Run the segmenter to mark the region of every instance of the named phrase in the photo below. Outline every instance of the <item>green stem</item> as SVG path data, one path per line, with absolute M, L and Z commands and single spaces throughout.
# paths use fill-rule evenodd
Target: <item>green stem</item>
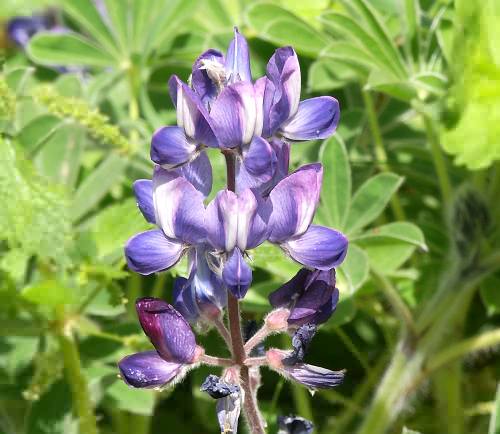
M 448 173 L 446 161 L 443 153 L 442 152 L 437 132 L 432 119 L 429 115 L 422 113 L 422 115 L 433 160 L 437 175 L 442 197 L 445 204 L 450 203 L 452 194 L 452 185 Z
M 170 273 L 164 272 L 162 273 L 156 275 L 156 276 L 154 285 L 152 291 L 152 297 L 157 298 L 162 298 L 164 294 L 164 290 L 170 280 Z
M 462 381 L 462 376 L 461 365 L 458 363 L 453 363 L 452 365 L 436 373 L 433 379 L 434 396 L 436 400 L 436 414 L 437 422 L 447 434 L 464 434 L 464 411 L 462 399 L 462 391 L 461 387 Z
M 132 318 L 136 317 L 135 305 L 135 301 L 141 296 L 142 291 L 141 278 L 138 274 L 132 273 L 128 279 L 127 292 L 127 297 L 128 301 L 127 306 L 127 310 L 129 314 Z
M 406 331 L 415 336 L 417 336 L 417 329 L 411 312 L 397 290 L 386 277 L 372 270 L 372 274 L 379 283 L 382 291 L 396 314 L 402 321 L 406 327 Z
M 360 364 L 366 373 L 370 372 L 371 368 L 369 363 L 367 359 L 362 352 L 358 350 L 358 349 L 348 335 L 339 327 L 335 327 L 334 331 L 339 337 L 347 348 L 353 354 Z
M 380 172 L 389 172 L 390 170 L 387 154 L 384 147 L 383 138 L 373 100 L 370 91 L 363 89 L 362 91 L 362 95 L 366 111 L 368 116 L 368 120 L 374 141 L 375 147 L 375 155 Z M 406 215 L 396 192 L 391 198 L 390 205 L 396 219 L 401 221 L 406 220 Z
M 59 326 L 58 331 L 58 339 L 64 363 L 66 379 L 70 386 L 74 403 L 78 417 L 79 431 L 80 434 L 98 434 L 96 419 L 93 410 L 93 406 L 91 402 L 89 388 L 86 379 L 83 374 L 78 347 L 73 335 L 65 323 L 65 314 L 63 309 L 59 309 L 57 313 Z

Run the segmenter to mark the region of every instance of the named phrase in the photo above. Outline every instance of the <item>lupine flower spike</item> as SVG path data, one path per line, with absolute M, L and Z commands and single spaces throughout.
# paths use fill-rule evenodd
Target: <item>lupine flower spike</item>
M 310 389 L 334 387 L 342 382 L 345 372 L 331 370 L 306 363 L 307 351 L 319 326 L 328 320 L 334 312 L 339 298 L 334 270 L 346 257 L 348 241 L 340 231 L 312 223 L 321 193 L 323 169 L 320 163 L 305 165 L 289 174 L 290 144 L 306 140 L 324 139 L 334 133 L 339 120 L 339 105 L 335 98 L 328 96 L 300 100 L 300 70 L 297 56 L 292 47 L 278 48 L 268 63 L 265 76 L 252 80 L 249 45 L 237 29 L 225 55 L 211 48 L 197 57 L 187 83 L 175 75 L 169 79 L 169 90 L 177 115 L 177 125 L 161 127 L 152 135 L 151 158 L 156 165 L 151 180 L 137 180 L 133 187 L 139 209 L 152 228 L 130 238 L 125 247 L 128 268 L 145 276 L 171 269 L 186 255 L 188 264 L 187 274 L 174 279 L 172 303 L 146 297 L 136 302 L 139 322 L 155 349 L 125 357 L 119 364 L 121 376 L 128 385 L 139 388 L 161 388 L 175 384 L 200 363 L 223 368 L 221 376 L 210 375 L 200 388 L 216 400 L 217 418 L 222 433 L 237 433 L 239 416 L 242 411 L 252 434 L 264 434 L 266 426 L 258 408 L 257 392 L 261 381 L 260 368 L 265 366 Z M 305 267 L 269 296 L 272 308 L 259 329 L 254 322 L 243 340 L 238 305 L 252 285 L 251 255 L 264 241 L 276 245 L 291 259 Z M 226 343 L 232 358 L 210 357 L 197 343 L 191 324 L 199 329 L 215 326 Z M 210 202 L 205 201 L 212 189 L 212 171 L 206 148 L 219 149 L 226 158 L 228 179 L 227 188 L 214 193 Z M 313 428 L 310 422 L 298 416 L 279 417 L 279 433 L 310 434 Z M 292 334 L 292 350 L 266 349 L 265 338 L 274 333 Z

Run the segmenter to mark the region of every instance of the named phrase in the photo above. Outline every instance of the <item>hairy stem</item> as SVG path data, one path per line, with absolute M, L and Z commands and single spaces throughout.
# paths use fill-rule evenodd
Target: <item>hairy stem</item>
M 218 318 L 212 319 L 212 323 L 223 339 L 231 352 L 232 352 L 231 336 L 229 331 L 220 317 L 216 317 Z
M 249 425 L 250 432 L 253 434 L 265 434 L 264 422 L 257 405 L 256 396 L 251 385 L 249 367 L 245 365 L 246 354 L 241 329 L 239 300 L 228 290 L 228 303 L 227 307 L 228 311 L 229 326 L 229 330 L 231 338 L 231 345 L 234 363 L 240 366 L 240 372 L 241 386 L 244 392 L 244 396 L 243 409 Z M 224 154 L 226 160 L 227 180 L 227 189 L 235 193 L 236 187 L 236 164 L 234 152 L 229 151 L 225 151 Z
M 72 332 L 66 327 L 64 310 L 62 309 L 57 312 L 58 322 L 58 339 L 64 363 L 65 373 L 66 378 L 70 386 L 78 418 L 79 430 L 79 434 L 98 434 L 96 419 L 93 410 L 93 406 L 90 400 L 90 395 L 88 385 L 82 371 L 78 347 L 74 339 Z
M 204 364 L 212 366 L 230 367 L 234 364 L 232 359 L 222 358 L 214 356 L 206 355 L 202 355 L 199 361 Z
M 271 330 L 265 325 L 259 329 L 245 344 L 244 347 L 246 353 L 249 354 L 255 346 L 256 346 L 266 339 L 266 338 L 271 334 L 275 332 Z

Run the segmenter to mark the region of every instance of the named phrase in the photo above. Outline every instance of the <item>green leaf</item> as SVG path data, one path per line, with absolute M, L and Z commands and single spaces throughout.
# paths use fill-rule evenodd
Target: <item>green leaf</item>
M 263 269 L 283 280 L 288 281 L 300 269 L 300 265 L 285 256 L 285 255 L 280 248 L 270 243 L 264 243 L 252 252 L 253 261 L 252 265 Z
M 321 21 L 337 35 L 343 38 L 347 38 L 367 52 L 380 69 L 391 72 L 395 78 L 404 79 L 406 75 L 404 69 L 397 63 L 397 59 L 388 54 L 382 42 L 375 36 L 367 31 L 361 22 L 357 21 L 353 18 L 343 14 L 335 12 L 329 12 L 321 16 Z
M 366 181 L 356 192 L 352 199 L 350 208 L 345 228 L 345 231 L 349 234 L 354 233 L 376 219 L 383 211 L 392 196 L 397 191 L 404 179 L 392 173 L 383 173 L 375 176 Z
M 251 286 L 248 292 L 242 302 L 244 309 L 247 312 L 265 313 L 269 311 L 271 307 L 268 298 L 269 294 L 273 291 L 279 288 L 284 282 L 272 281 L 263 282 Z M 294 276 L 290 275 L 288 279 Z
M 114 54 L 119 59 L 119 52 L 114 37 L 107 26 L 102 19 L 101 15 L 96 9 L 94 1 L 90 0 L 73 0 L 64 2 L 64 11 L 66 12 L 79 24 L 109 52 Z
M 133 18 L 130 14 L 130 9 L 131 5 L 127 1 L 119 0 L 104 0 L 108 17 L 110 21 L 113 32 L 119 43 L 122 53 L 127 53 L 130 49 L 130 23 Z
M 114 61 L 112 57 L 90 41 L 76 34 L 64 34 L 40 33 L 33 37 L 27 47 L 28 54 L 32 60 L 38 63 L 51 66 L 56 65 L 84 66 L 97 67 L 105 67 L 113 65 Z
M 111 154 L 99 164 L 99 166 L 90 173 L 79 186 L 73 198 L 72 217 L 74 221 L 78 220 L 91 210 L 109 191 L 111 187 L 122 179 L 127 163 L 124 158 L 115 154 Z
M 376 237 L 365 239 L 366 240 L 358 240 L 357 243 L 365 252 L 368 256 L 370 265 L 374 270 L 381 274 L 386 275 L 393 273 L 412 255 L 416 247 L 408 242 L 395 239 Z
M 18 141 L 24 148 L 28 154 L 36 153 L 41 145 L 42 146 L 62 125 L 62 121 L 58 118 L 49 114 L 43 114 L 43 115 L 36 117 L 23 127 L 18 136 Z
M 348 63 L 348 64 L 353 65 L 353 69 L 355 69 L 362 78 L 367 75 L 370 69 L 376 69 L 380 65 L 377 59 L 373 58 L 372 54 L 363 48 L 350 42 L 338 41 L 328 46 L 322 51 L 321 56 L 325 58 Z
M 120 203 L 114 204 L 105 208 L 101 211 L 88 223 L 94 236 L 95 241 L 98 251 L 98 255 L 101 259 L 106 257 L 112 261 L 121 258 L 123 251 L 123 247 L 129 238 L 139 232 L 146 230 L 149 226 L 140 212 L 137 207 L 135 199 L 130 198 Z
M 494 407 L 493 411 L 491 415 L 488 434 L 500 434 L 500 382 L 497 386 L 497 390 L 495 399 L 494 403 Z
M 500 279 L 494 276 L 489 276 L 481 282 L 480 288 L 480 292 L 483 303 L 485 305 L 488 315 L 491 316 L 500 313 Z
M 499 44 L 500 38 L 500 3 L 496 0 L 486 0 L 484 3 L 484 18 L 490 55 L 496 66 L 500 68 L 500 48 Z
M 289 44 L 292 40 L 295 49 L 301 53 L 315 56 L 328 44 L 329 39 L 294 14 L 279 6 L 268 1 L 259 1 L 250 4 L 246 11 L 245 17 L 248 25 L 256 31 L 260 37 L 273 43 L 280 45 Z
M 334 135 L 329 140 L 324 142 L 320 151 L 320 159 L 324 167 L 321 201 L 321 206 L 326 217 L 327 224 L 336 228 L 343 229 L 349 210 L 351 197 L 351 170 L 345 145 L 342 140 L 338 135 Z
M 54 280 L 47 280 L 24 288 L 21 294 L 25 299 L 33 303 L 53 307 L 60 306 L 58 305 L 72 304 L 75 300 L 75 291 Z
M 309 68 L 307 86 L 309 92 L 329 92 L 333 89 L 338 89 L 343 87 L 350 82 L 357 81 L 359 75 L 362 75 L 367 70 L 357 66 L 352 65 L 347 62 L 324 57 L 314 62 Z
M 421 434 L 421 433 L 407 428 L 405 427 L 404 426 L 402 433 L 403 434 Z
M 397 78 L 383 70 L 373 70 L 369 76 L 366 84 L 366 88 L 386 94 L 402 101 L 409 102 L 417 96 L 417 93 L 414 86 L 408 81 Z
M 350 240 L 353 241 L 374 238 L 385 238 L 403 241 L 416 246 L 424 251 L 429 251 L 425 241 L 423 233 L 415 224 L 408 222 L 394 222 L 378 227 L 372 229 Z
M 406 75 L 406 66 L 402 56 L 390 36 L 386 26 L 379 12 L 366 0 L 343 0 L 344 5 L 353 12 L 357 13 L 362 18 L 366 24 L 368 31 L 376 38 L 377 42 L 381 49 L 391 61 L 398 72 L 398 76 L 403 77 Z
M 112 404 L 117 409 L 128 411 L 135 414 L 139 414 L 148 416 L 152 415 L 155 403 L 155 392 L 150 390 L 140 389 L 134 389 L 129 387 L 122 381 L 117 381 L 109 387 L 106 393 L 106 397 Z
M 437 96 L 441 96 L 445 95 L 447 88 L 448 82 L 447 77 L 442 74 L 435 72 L 421 72 L 411 77 L 410 80 L 416 88 L 421 94 L 424 93 L 421 97 L 421 99 L 425 99 L 425 93 L 429 93 Z
M 367 280 L 369 273 L 369 267 L 368 256 L 360 247 L 353 243 L 351 243 L 348 248 L 348 252 L 346 257 L 340 268 L 349 280 L 353 291 L 359 288 Z

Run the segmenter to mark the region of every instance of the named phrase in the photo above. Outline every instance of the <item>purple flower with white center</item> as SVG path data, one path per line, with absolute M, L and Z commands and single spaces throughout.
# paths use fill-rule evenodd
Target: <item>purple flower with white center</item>
M 129 239 L 125 248 L 125 252 L 129 268 L 141 274 L 147 275 L 167 269 L 176 264 L 180 259 L 191 247 L 204 242 L 206 237 L 204 195 L 182 176 L 175 172 L 156 167 L 151 186 L 153 195 L 154 221 L 161 229 L 155 229 L 140 233 Z M 151 203 L 147 183 L 143 181 L 135 188 L 140 209 L 148 221 L 152 221 Z
M 281 135 L 290 140 L 295 141 L 322 139 L 326 138 L 333 134 L 338 124 L 340 112 L 338 102 L 335 98 L 327 96 L 312 98 L 300 102 L 301 75 L 297 55 L 292 47 L 284 47 L 277 49 L 267 65 L 267 77 L 263 101 L 264 111 L 263 137 L 269 137 L 276 135 Z
M 211 49 L 199 56 L 193 67 L 190 86 L 174 75 L 169 82 L 170 93 L 177 112 L 177 126 L 163 127 L 154 133 L 151 146 L 151 158 L 156 164 L 152 181 L 140 180 L 133 184 L 138 206 L 147 221 L 158 228 L 131 237 L 125 250 L 129 268 L 143 274 L 150 274 L 173 267 L 184 254 L 188 255 L 188 277 L 177 277 L 174 282 L 173 307 L 161 300 L 143 299 L 138 301 L 139 320 L 157 350 L 130 356 L 120 362 L 122 378 L 133 387 L 157 387 L 179 380 L 188 369 L 199 363 L 225 368 L 220 378 L 211 374 L 201 388 L 217 400 L 217 418 L 222 432 L 237 432 L 239 415 L 243 408 L 251 434 L 265 434 L 265 424 L 257 405 L 257 392 L 261 381 L 259 368 L 266 365 L 290 380 L 296 381 L 311 389 L 334 387 L 342 382 L 345 371 L 333 371 L 305 363 L 305 357 L 318 325 L 328 320 L 336 308 L 339 292 L 335 287 L 335 268 L 345 259 L 348 243 L 346 237 L 336 230 L 312 224 L 320 194 L 323 171 L 321 164 L 308 164 L 289 174 L 290 141 L 310 140 L 327 137 L 335 131 L 339 117 L 338 102 L 332 97 L 314 98 L 300 102 L 300 70 L 295 52 L 291 47 L 279 48 L 269 62 L 266 76 L 252 82 L 248 45 L 237 29 L 226 55 Z M 289 257 L 305 266 L 298 274 L 269 296 L 274 309 L 264 319 L 262 327 L 243 340 L 238 301 L 245 296 L 252 282 L 252 270 L 248 263 L 249 251 L 257 248 L 266 240 L 280 247 Z M 197 346 L 187 321 L 203 327 L 213 325 L 227 344 L 231 354 L 231 359 L 206 355 L 204 349 Z M 204 203 L 212 188 L 212 168 L 204 150 L 208 147 L 219 149 L 226 159 L 228 183 L 227 188 L 217 192 L 209 203 Z M 305 419 L 289 417 L 280 419 L 280 433 L 310 434 L 313 426 Z M 269 335 L 295 330 L 292 340 L 292 351 L 272 349 L 265 351 L 264 342 Z M 223 321 L 226 308 L 228 325 Z
M 269 234 L 268 241 L 277 244 L 292 258 L 303 265 L 323 270 L 328 270 L 340 264 L 343 260 L 347 252 L 348 241 L 344 235 L 337 231 L 323 226 L 311 225 L 319 199 L 321 186 L 323 170 L 321 164 L 311 164 L 302 167 L 279 182 L 269 194 L 269 201 L 272 208 L 268 224 Z
M 189 322 L 194 323 L 201 317 L 207 320 L 212 320 L 221 316 L 222 310 L 227 303 L 227 293 L 221 280 L 209 267 L 208 262 L 207 255 L 210 255 L 210 250 L 207 245 L 198 245 L 190 254 L 189 262 L 190 264 L 190 270 L 188 279 L 181 277 L 177 277 L 174 282 L 173 294 L 174 306 Z
M 277 420 L 279 429 L 278 434 L 311 434 L 314 429 L 312 422 L 299 416 L 290 415 L 288 416 L 279 416 Z
M 162 300 L 151 298 L 143 298 L 136 301 L 136 307 L 140 323 L 145 333 L 157 351 L 147 351 L 131 355 L 124 358 L 119 362 L 119 368 L 123 379 L 130 386 L 138 388 L 157 388 L 162 387 L 184 375 L 197 358 L 199 354 L 194 335 L 189 325 L 179 312 L 170 305 Z
M 336 282 L 334 269 L 330 270 L 310 270 L 303 268 L 288 282 L 268 296 L 271 305 L 276 308 L 283 307 L 290 309 L 290 314 L 288 318 L 289 325 L 294 326 L 310 323 L 319 325 L 327 321 L 331 316 L 335 310 L 339 299 L 339 291 L 335 286 Z

